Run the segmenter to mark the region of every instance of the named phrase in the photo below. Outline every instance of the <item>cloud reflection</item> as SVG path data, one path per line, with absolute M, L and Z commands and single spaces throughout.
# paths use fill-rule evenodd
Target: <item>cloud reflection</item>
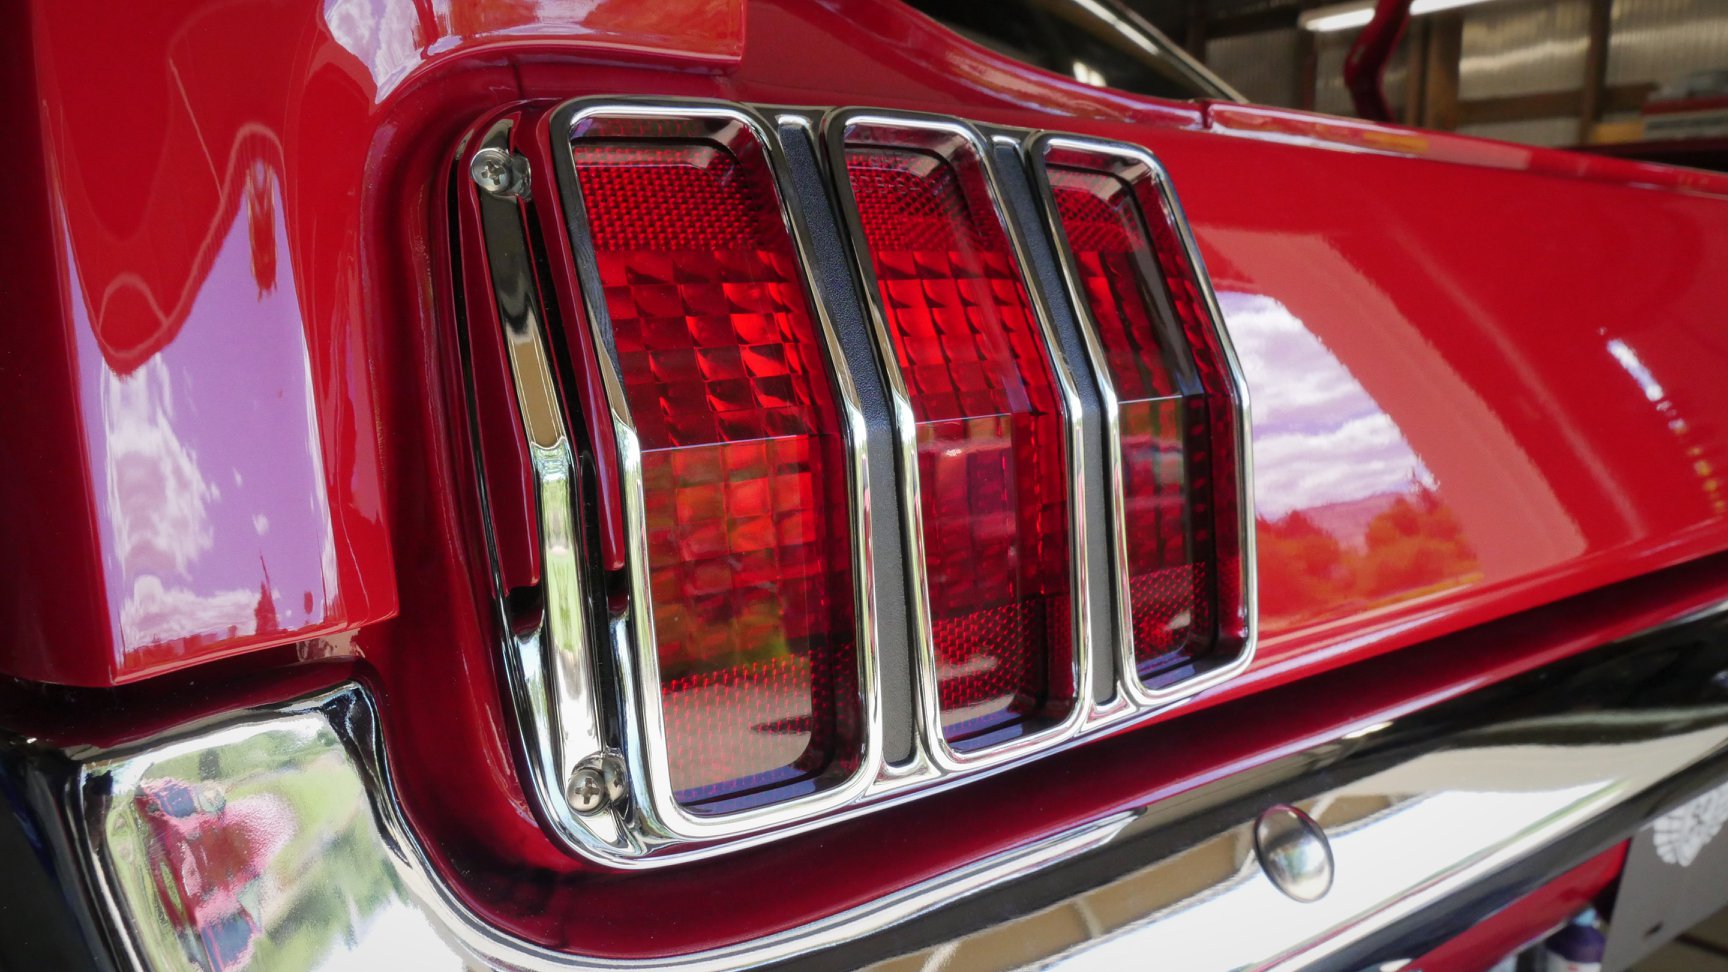
M 171 373 L 162 359 L 154 357 L 130 374 L 107 372 L 101 378 L 100 408 L 107 447 L 104 467 L 109 516 L 116 542 L 116 552 L 127 574 L 171 572 L 184 576 L 192 562 L 213 545 L 209 508 L 221 493 L 201 472 L 195 452 L 175 432 Z
M 1270 619 L 1296 620 L 1338 615 L 1454 588 L 1481 575 L 1479 559 L 1426 464 L 1419 458 L 1397 423 L 1315 334 L 1278 301 L 1261 295 L 1224 291 L 1218 297 L 1251 387 L 1254 424 L 1255 481 L 1261 612 Z
M 235 649 L 289 639 L 329 620 L 339 575 L 311 365 L 294 276 L 275 256 L 287 250 L 279 176 L 261 157 L 232 168 L 246 175 L 251 200 L 231 212 L 205 279 L 171 341 L 121 368 L 108 358 L 84 302 L 75 302 L 83 416 L 95 471 L 98 514 L 106 537 L 102 560 L 118 659 L 133 674 L 175 662 L 192 652 Z
M 133 579 L 132 587 L 120 608 L 121 631 L 127 646 L 151 647 L 205 634 L 212 639 L 229 639 L 257 633 L 257 613 L 261 601 L 260 592 L 242 588 L 202 594 L 184 586 L 166 586 L 156 575 L 144 574 Z
M 1274 519 L 1289 513 L 1406 491 L 1412 483 L 1432 485 L 1432 475 L 1408 444 L 1399 428 L 1328 348 L 1278 300 L 1262 295 L 1225 291 L 1218 294 L 1234 344 L 1251 383 L 1256 467 L 1255 499 L 1258 515 Z

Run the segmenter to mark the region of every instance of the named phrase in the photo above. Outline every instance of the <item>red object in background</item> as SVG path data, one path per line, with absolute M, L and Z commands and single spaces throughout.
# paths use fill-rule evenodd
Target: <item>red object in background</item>
M 828 366 L 763 144 L 739 121 L 600 117 L 580 123 L 571 150 L 611 330 L 611 347 L 641 451 L 647 568 L 672 785 L 682 801 L 698 807 L 803 781 L 820 788 L 848 777 L 856 766 L 859 712 L 846 449 Z
M 1131 182 L 1107 169 L 1113 162 L 1089 152 L 1054 149 L 1046 170 L 1065 241 L 1073 255 L 1118 411 L 1117 426 L 1122 503 L 1117 527 L 1124 535 L 1131 634 L 1140 677 L 1153 687 L 1186 674 L 1211 654 L 1233 657 L 1244 643 L 1246 618 L 1235 457 L 1237 449 L 1235 396 L 1210 313 L 1152 173 L 1145 172 Z
M 361 329 L 306 318 L 337 309 L 317 273 L 353 273 L 298 258 L 308 208 L 326 209 L 342 195 L 324 196 L 316 176 L 297 175 L 281 130 L 261 122 L 286 104 L 270 59 L 232 38 L 291 32 L 292 14 L 266 8 L 182 8 L 173 16 L 133 9 L 75 18 L 13 6 L 0 30 L 13 44 L 1 112 L 24 168 L 55 188 L 0 232 L 10 318 L 0 369 L 0 413 L 8 417 L 3 453 L 0 583 L 0 673 L 24 679 L 87 686 L 110 686 L 234 655 L 334 635 L 385 619 L 397 610 L 397 585 L 384 516 L 372 359 L 382 352 Z M 90 66 L 121 71 L 118 90 L 87 82 Z M 103 51 L 156 50 L 158 58 L 120 65 Z M 174 98 L 137 98 L 144 89 L 181 92 Z
M 1412 0 L 1377 0 L 1372 18 L 1353 42 L 1344 62 L 1344 79 L 1358 117 L 1377 122 L 1392 122 L 1395 117 L 1384 95 L 1384 73 L 1388 62 L 1408 24 Z
M 0 59 L 0 110 L 21 151 L 12 158 L 20 190 L 0 214 L 10 327 L 0 355 L 0 412 L 30 417 L 0 430 L 9 473 L 0 479 L 6 547 L 0 621 L 9 637 L 69 655 L 105 649 L 108 614 L 97 577 L 112 543 L 88 515 L 103 474 L 87 466 L 70 344 L 84 327 L 68 308 L 98 303 L 108 283 L 81 254 L 112 247 L 115 228 L 148 227 L 162 260 L 126 271 L 237 299 L 226 336 L 245 346 L 262 266 L 296 279 L 294 311 L 328 401 L 371 403 L 351 438 L 383 457 L 373 512 L 392 542 L 373 551 L 401 591 L 402 613 L 354 634 L 355 672 L 379 690 L 393 777 L 413 826 L 462 901 L 513 934 L 598 955 L 669 954 L 769 933 L 822 916 L 1146 796 L 1175 796 L 1211 774 L 1273 758 L 1286 740 L 1346 731 L 1339 714 L 1297 698 L 1248 743 L 1209 712 L 1216 704 L 1584 593 L 1605 592 L 1480 639 L 1466 633 L 1368 670 L 1337 698 L 1378 705 L 1418 684 L 1452 694 L 1721 599 L 1719 586 L 1683 592 L 1687 571 L 1603 591 L 1620 581 L 1728 549 L 1715 470 L 1728 468 L 1728 361 L 1717 340 L 1728 251 L 1728 179 L 1715 175 L 1252 106 L 1175 104 L 1097 89 L 989 54 L 889 0 L 599 5 L 594 16 L 677 21 L 658 44 L 630 47 L 631 23 L 593 35 L 561 27 L 552 5 L 512 7 L 543 33 L 436 30 L 363 1 L 300 5 L 178 0 L 89 11 L 41 1 L 0 6 L 0 36 L 22 56 Z M 472 120 L 503 103 L 598 92 L 732 98 L 779 104 L 877 104 L 1132 141 L 1157 151 L 1181 192 L 1254 394 L 1263 629 L 1254 665 L 1245 675 L 1121 738 L 771 846 L 661 874 L 599 875 L 550 843 L 521 793 L 497 694 L 495 637 L 457 401 L 461 380 L 444 277 L 450 151 Z M 203 189 L 200 143 L 221 160 L 254 133 L 282 146 L 275 255 L 212 265 L 185 255 L 224 222 L 189 206 L 145 203 Z M 57 737 L 78 742 L 93 719 L 108 727 L 232 707 L 230 667 L 99 694 Z M 142 152 L 114 124 L 174 121 L 173 159 Z M 1048 800 L 1023 801 L 1029 779 L 1053 769 L 1085 784 L 1044 789 Z M 745 35 L 751 42 L 716 76 L 712 37 Z M 686 907 L 773 882 L 747 909 Z M 335 451 L 322 453 L 327 480 L 357 481 Z M 298 470 L 314 457 L 279 449 L 268 455 Z M 204 356 L 188 377 L 227 366 Z
M 261 923 L 255 910 L 263 892 L 256 886 L 275 854 L 294 837 L 296 822 L 294 808 L 277 793 L 257 793 L 232 799 L 215 784 L 194 785 L 170 779 L 148 782 L 133 799 L 135 811 L 145 824 L 150 841 L 164 849 L 162 865 L 150 874 L 158 905 L 176 931 L 197 945 L 202 967 L 219 970 L 244 968 L 260 939 Z
M 1462 934 L 1411 962 L 1409 967 L 1426 972 L 1480 972 L 1542 938 L 1556 926 L 1597 903 L 1602 895 L 1621 875 L 1629 845 L 1623 842 L 1575 867 L 1525 895 L 1509 903 Z
M 862 125 L 849 130 L 845 142 L 846 167 L 895 360 L 916 421 L 917 481 L 922 535 L 912 555 L 922 554 L 944 737 L 956 748 L 976 748 L 1029 728 L 1074 691 L 1060 673 L 1070 668 L 1073 644 L 1065 430 L 1054 370 L 976 149 L 961 136 L 923 131 L 907 142 L 906 131 Z

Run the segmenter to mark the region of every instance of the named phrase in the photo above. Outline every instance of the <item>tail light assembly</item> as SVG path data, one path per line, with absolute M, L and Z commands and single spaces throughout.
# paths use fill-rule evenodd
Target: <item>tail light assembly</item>
M 546 112 L 508 111 L 478 126 L 462 147 L 452 199 L 474 438 L 504 650 L 501 665 L 532 809 L 567 847 L 612 867 L 645 867 L 708 856 L 963 783 L 971 775 L 1052 754 L 1238 673 L 1253 654 L 1254 612 L 1246 394 L 1200 261 L 1162 168 L 1140 147 L 899 112 L 754 108 L 731 104 L 582 99 Z

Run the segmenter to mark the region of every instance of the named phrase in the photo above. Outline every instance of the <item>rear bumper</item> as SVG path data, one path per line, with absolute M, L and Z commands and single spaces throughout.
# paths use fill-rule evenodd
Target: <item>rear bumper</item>
M 807 960 L 846 967 L 937 948 L 968 966 L 1127 967 L 1147 955 L 1181 955 L 1189 968 L 1356 967 L 1419 955 L 1512 900 L 1621 841 L 1652 816 L 1728 773 L 1728 694 L 1714 677 L 1728 668 L 1728 625 L 1720 608 L 1339 737 L 1305 741 L 1272 761 L 1221 770 L 1214 782 L 1144 802 L 799 929 L 683 958 L 680 967 L 720 970 Z M 292 703 L 246 710 L 113 750 L 51 749 L 11 736 L 0 747 L 9 812 L 0 823 L 10 895 L 0 926 L 0 967 L 52 953 L 58 966 L 321 967 L 340 959 L 426 968 L 618 969 L 666 965 L 555 953 L 500 933 L 463 905 L 433 871 L 395 801 L 373 697 L 362 685 L 350 683 Z M 1255 862 L 1251 823 L 1273 803 L 1302 805 L 1325 827 L 1336 863 L 1333 889 L 1320 901 L 1302 904 L 1279 893 Z

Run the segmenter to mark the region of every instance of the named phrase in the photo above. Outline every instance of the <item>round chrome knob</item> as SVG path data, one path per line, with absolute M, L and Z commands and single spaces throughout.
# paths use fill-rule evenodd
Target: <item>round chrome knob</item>
M 1327 894 L 1333 883 L 1334 861 L 1328 840 L 1322 828 L 1308 815 L 1295 807 L 1281 804 L 1269 808 L 1260 815 L 1254 826 L 1255 851 L 1262 868 L 1274 885 L 1292 899 L 1303 902 L 1316 902 Z

